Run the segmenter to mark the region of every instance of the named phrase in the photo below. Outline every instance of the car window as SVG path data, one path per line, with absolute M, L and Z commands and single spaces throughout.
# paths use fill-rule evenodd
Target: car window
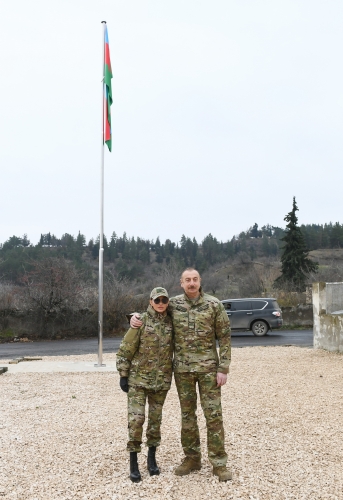
M 232 310 L 233 308 L 231 303 L 229 301 L 228 303 L 224 303 L 223 305 L 226 311 L 227 310 Z
M 267 304 L 267 301 L 252 301 L 252 309 L 255 310 L 259 310 L 265 308 Z
M 241 310 L 251 310 L 251 302 L 249 301 L 238 301 L 232 304 L 235 309 L 233 309 L 238 311 Z
M 274 309 L 281 309 L 277 301 L 275 300 L 276 301 L 272 301 L 272 305 Z

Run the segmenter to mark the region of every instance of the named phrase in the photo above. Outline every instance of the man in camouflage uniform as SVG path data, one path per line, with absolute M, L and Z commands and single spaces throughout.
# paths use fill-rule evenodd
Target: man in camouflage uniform
M 180 282 L 185 294 L 171 298 L 169 305 L 173 320 L 174 338 L 174 367 L 175 381 L 180 401 L 182 419 L 181 440 L 185 455 L 184 462 L 174 470 L 176 475 L 184 475 L 201 468 L 201 461 L 200 440 L 196 414 L 197 402 L 196 385 L 198 385 L 201 405 L 206 419 L 207 431 L 208 457 L 213 467 L 213 474 L 217 475 L 220 481 L 229 481 L 232 477 L 231 472 L 226 468 L 227 458 L 224 445 L 224 433 L 221 403 L 221 386 L 226 383 L 231 357 L 231 336 L 229 320 L 223 306 L 219 300 L 203 292 L 201 288 L 201 280 L 199 272 L 192 268 L 183 271 Z M 138 326 L 137 321 L 135 317 L 131 321 L 131 326 Z M 219 343 L 219 359 L 216 347 L 216 339 Z
M 167 313 L 167 309 L 169 300 L 167 292 L 163 287 L 153 289 L 150 296 L 150 304 L 146 313 L 142 314 L 142 326 L 137 330 L 130 327 L 123 340 L 117 354 L 117 368 L 120 375 L 120 385 L 123 390 L 128 393 L 128 418 L 129 440 L 127 444 L 127 449 L 130 453 L 130 477 L 133 482 L 137 482 L 141 480 L 137 462 L 137 452 L 141 452 L 142 434 L 142 429 L 145 419 L 145 410 L 146 400 L 148 400 L 149 410 L 148 409 L 147 444 L 149 448 L 147 465 L 150 475 L 156 475 L 160 472 L 155 459 L 156 447 L 160 446 L 161 436 L 160 429 L 162 418 L 162 409 L 167 393 L 170 388 L 172 377 L 172 362 L 173 350 L 171 317 Z

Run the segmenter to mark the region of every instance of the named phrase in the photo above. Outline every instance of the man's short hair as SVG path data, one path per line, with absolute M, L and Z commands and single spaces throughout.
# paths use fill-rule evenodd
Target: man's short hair
M 200 278 L 200 274 L 198 270 L 192 267 L 187 267 L 189 268 L 184 269 L 181 274 L 180 280 L 182 280 L 182 279 L 184 272 L 189 271 L 196 271 L 199 275 Z

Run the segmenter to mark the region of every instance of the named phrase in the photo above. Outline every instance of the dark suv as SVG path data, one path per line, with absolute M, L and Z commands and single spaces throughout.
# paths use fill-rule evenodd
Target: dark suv
M 243 299 L 239 299 L 225 300 L 221 301 L 230 319 L 231 329 L 234 330 L 251 330 L 255 336 L 261 336 L 265 335 L 269 329 L 281 328 L 283 322 L 281 310 L 275 298 L 245 298 Z

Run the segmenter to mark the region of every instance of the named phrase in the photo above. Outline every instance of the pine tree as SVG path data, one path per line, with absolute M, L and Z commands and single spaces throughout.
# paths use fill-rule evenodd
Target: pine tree
M 80 230 L 76 239 L 76 245 L 79 249 L 83 250 L 83 249 L 86 245 L 86 239 L 84 235 L 80 233 Z
M 298 209 L 295 198 L 293 196 L 293 206 L 292 211 L 287 214 L 284 219 L 288 223 L 286 226 L 285 234 L 281 239 L 284 243 L 282 250 L 281 263 L 282 261 L 282 275 L 274 281 L 275 285 L 279 288 L 289 285 L 293 286 L 298 291 L 304 291 L 307 277 L 310 272 L 316 272 L 318 267 L 318 263 L 312 261 L 308 256 L 308 252 L 303 234 L 297 224 L 298 220 L 296 213 Z
M 113 263 L 118 256 L 117 243 L 117 236 L 115 232 L 113 230 L 113 233 L 112 233 L 109 245 L 109 260 Z
M 258 230 L 258 225 L 256 222 L 251 229 L 250 227 L 250 236 L 256 238 L 260 237 L 261 235 L 261 231 Z

